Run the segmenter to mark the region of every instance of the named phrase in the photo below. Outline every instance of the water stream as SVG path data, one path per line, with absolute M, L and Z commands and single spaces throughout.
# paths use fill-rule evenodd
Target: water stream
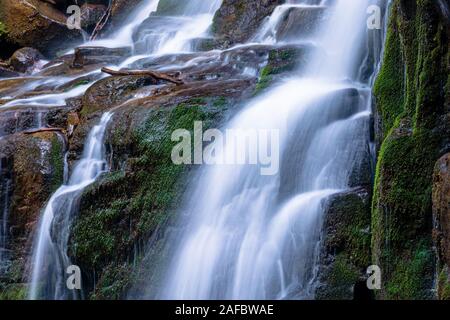
M 262 176 L 258 166 L 206 166 L 196 178 L 194 190 L 189 190 L 189 199 L 181 211 L 179 228 L 168 238 L 168 260 L 160 291 L 155 293 L 150 282 L 148 297 L 167 299 L 313 299 L 321 237 L 321 229 L 326 201 L 331 195 L 350 189 L 352 175 L 370 156 L 371 84 L 379 62 L 380 48 L 369 42 L 369 32 L 366 22 L 368 5 L 379 3 L 371 0 L 354 1 L 336 0 L 314 4 L 296 1 L 289 6 L 302 10 L 327 9 L 314 34 L 314 42 L 325 52 L 316 55 L 294 76 L 252 101 L 225 128 L 278 130 L 280 134 L 279 148 L 281 165 L 278 174 L 271 176 Z M 254 41 L 273 41 L 286 6 L 277 9 Z M 363 75 L 360 70 L 369 55 L 376 57 Z M 236 151 L 233 145 L 224 144 L 222 152 L 228 155 Z M 303 39 L 292 39 L 296 42 Z
M 94 182 L 108 168 L 105 160 L 104 135 L 112 114 L 108 112 L 103 114 L 99 124 L 92 128 L 85 144 L 82 158 L 75 166 L 68 182 L 60 187 L 51 197 L 42 214 L 36 236 L 31 264 L 32 269 L 29 299 L 79 299 L 82 292 L 78 290 L 68 290 L 66 283 L 67 276 L 66 271 L 71 264 L 70 260 L 67 254 L 67 250 L 71 224 L 78 210 L 79 198 L 85 188 Z

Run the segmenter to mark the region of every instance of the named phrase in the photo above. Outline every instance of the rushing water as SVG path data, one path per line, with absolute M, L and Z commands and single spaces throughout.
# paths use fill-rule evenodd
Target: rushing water
M 75 290 L 67 290 L 66 283 L 66 268 L 71 265 L 67 252 L 67 248 L 71 223 L 78 210 L 78 200 L 84 189 L 91 184 L 106 170 L 107 166 L 105 159 L 104 141 L 103 140 L 106 128 L 113 114 L 106 112 L 102 117 L 99 124 L 92 128 L 87 139 L 81 160 L 76 165 L 67 184 L 60 187 L 52 196 L 43 212 L 36 237 L 34 252 L 32 259 L 32 270 L 31 287 L 29 293 L 30 299 L 62 299 L 77 298 L 79 292 Z
M 299 76 L 288 79 L 262 96 L 255 99 L 225 127 L 227 128 L 280 130 L 280 172 L 272 176 L 261 176 L 258 166 L 213 166 L 204 168 L 196 179 L 194 190 L 189 190 L 189 199 L 181 213 L 179 227 L 168 237 L 166 271 L 159 286 L 149 283 L 149 297 L 168 299 L 276 299 L 313 298 L 321 236 L 324 207 L 330 196 L 351 188 L 352 176 L 371 156 L 370 138 L 371 86 L 380 54 L 380 46 L 370 39 L 382 37 L 382 30 L 368 30 L 366 23 L 368 6 L 382 2 L 366 0 L 354 1 L 339 0 L 335 1 L 292 1 L 298 10 L 325 9 L 324 19 L 320 19 L 313 37 L 319 52 L 299 72 Z M 253 41 L 279 41 L 276 37 L 279 22 L 288 7 L 277 8 Z M 238 151 L 226 143 L 220 152 L 231 154 Z M 155 293 L 152 287 L 157 287 L 161 290 Z
M 9 201 L 11 189 L 11 185 L 12 181 L 10 177 L 9 168 L 8 167 L 4 168 L 4 164 L 0 160 L 0 182 L 1 180 L 0 189 L 0 276 L 5 272 L 7 265 L 8 252 L 7 243 L 9 230 L 8 229 Z

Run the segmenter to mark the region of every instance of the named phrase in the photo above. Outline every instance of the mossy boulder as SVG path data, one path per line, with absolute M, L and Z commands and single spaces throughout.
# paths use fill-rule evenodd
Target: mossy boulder
M 365 282 L 367 269 L 370 265 L 371 258 L 370 253 L 371 238 L 370 229 L 370 195 L 369 191 L 363 188 L 358 188 L 332 196 L 327 205 L 323 230 L 322 250 L 319 263 L 320 267 L 319 272 L 318 287 L 316 291 L 316 298 L 324 300 L 335 299 L 353 299 L 355 287 L 359 282 Z

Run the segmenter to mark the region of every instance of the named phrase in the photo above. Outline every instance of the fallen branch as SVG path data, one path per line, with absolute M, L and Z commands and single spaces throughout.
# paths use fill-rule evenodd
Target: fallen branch
M 97 24 L 92 33 L 90 37 L 90 41 L 94 41 L 103 29 L 107 23 L 111 15 L 112 11 L 112 2 L 114 1 L 110 1 L 108 7 L 106 11 Z
M 117 71 L 104 67 L 100 70 L 103 72 L 109 74 L 113 76 L 141 76 L 154 78 L 159 80 L 163 80 L 180 85 L 184 83 L 181 79 L 176 78 L 166 73 L 164 73 L 148 70 L 123 70 Z
M 39 128 L 37 129 L 33 129 L 22 132 L 27 135 L 32 134 L 44 132 L 64 132 L 64 129 L 60 128 Z

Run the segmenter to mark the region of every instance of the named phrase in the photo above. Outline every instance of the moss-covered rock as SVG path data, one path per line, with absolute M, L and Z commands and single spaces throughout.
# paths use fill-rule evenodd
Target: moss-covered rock
M 383 276 L 383 287 L 378 297 L 392 299 L 421 299 L 433 297 L 434 260 L 431 241 L 432 217 L 431 202 L 432 180 L 434 164 L 448 146 L 446 140 L 449 127 L 444 121 L 446 114 L 444 89 L 448 80 L 447 72 L 448 68 L 448 32 L 444 19 L 436 2 L 429 0 L 395 0 L 393 4 L 393 9 L 389 26 L 383 66 L 375 86 L 375 93 L 377 105 L 376 111 L 380 122 L 378 138 L 382 143 L 378 156 L 372 212 L 372 242 L 373 262 L 381 267 Z
M 354 288 L 357 283 L 366 279 L 366 270 L 371 263 L 370 248 L 371 243 L 370 228 L 370 194 L 365 188 L 358 188 L 353 190 L 333 196 L 329 201 L 325 213 L 325 220 L 323 230 L 323 247 L 319 262 L 320 268 L 318 281 L 319 285 L 316 291 L 316 299 L 354 299 Z
M 308 53 L 310 52 L 310 48 L 306 47 L 286 46 L 288 47 L 282 47 L 270 50 L 266 66 L 261 71 L 255 91 L 256 94 L 262 92 L 288 73 L 293 71 L 308 59 Z
M 153 234 L 157 228 L 173 216 L 176 204 L 180 203 L 187 180 L 184 178 L 193 167 L 174 165 L 171 159 L 171 153 L 175 143 L 171 141 L 172 131 L 183 128 L 193 132 L 194 121 L 202 121 L 205 128 L 219 124 L 226 114 L 231 102 L 225 97 L 212 96 L 203 98 L 186 98 L 180 101 L 150 108 L 141 108 L 117 112 L 114 116 L 113 127 L 107 136 L 113 157 L 111 172 L 106 174 L 84 192 L 81 200 L 79 217 L 73 228 L 70 249 L 73 261 L 81 267 L 85 275 L 85 289 L 93 298 L 104 299 L 123 298 L 126 291 L 133 282 L 133 275 L 128 264 L 135 259 L 139 259 L 139 253 L 134 250 Z

